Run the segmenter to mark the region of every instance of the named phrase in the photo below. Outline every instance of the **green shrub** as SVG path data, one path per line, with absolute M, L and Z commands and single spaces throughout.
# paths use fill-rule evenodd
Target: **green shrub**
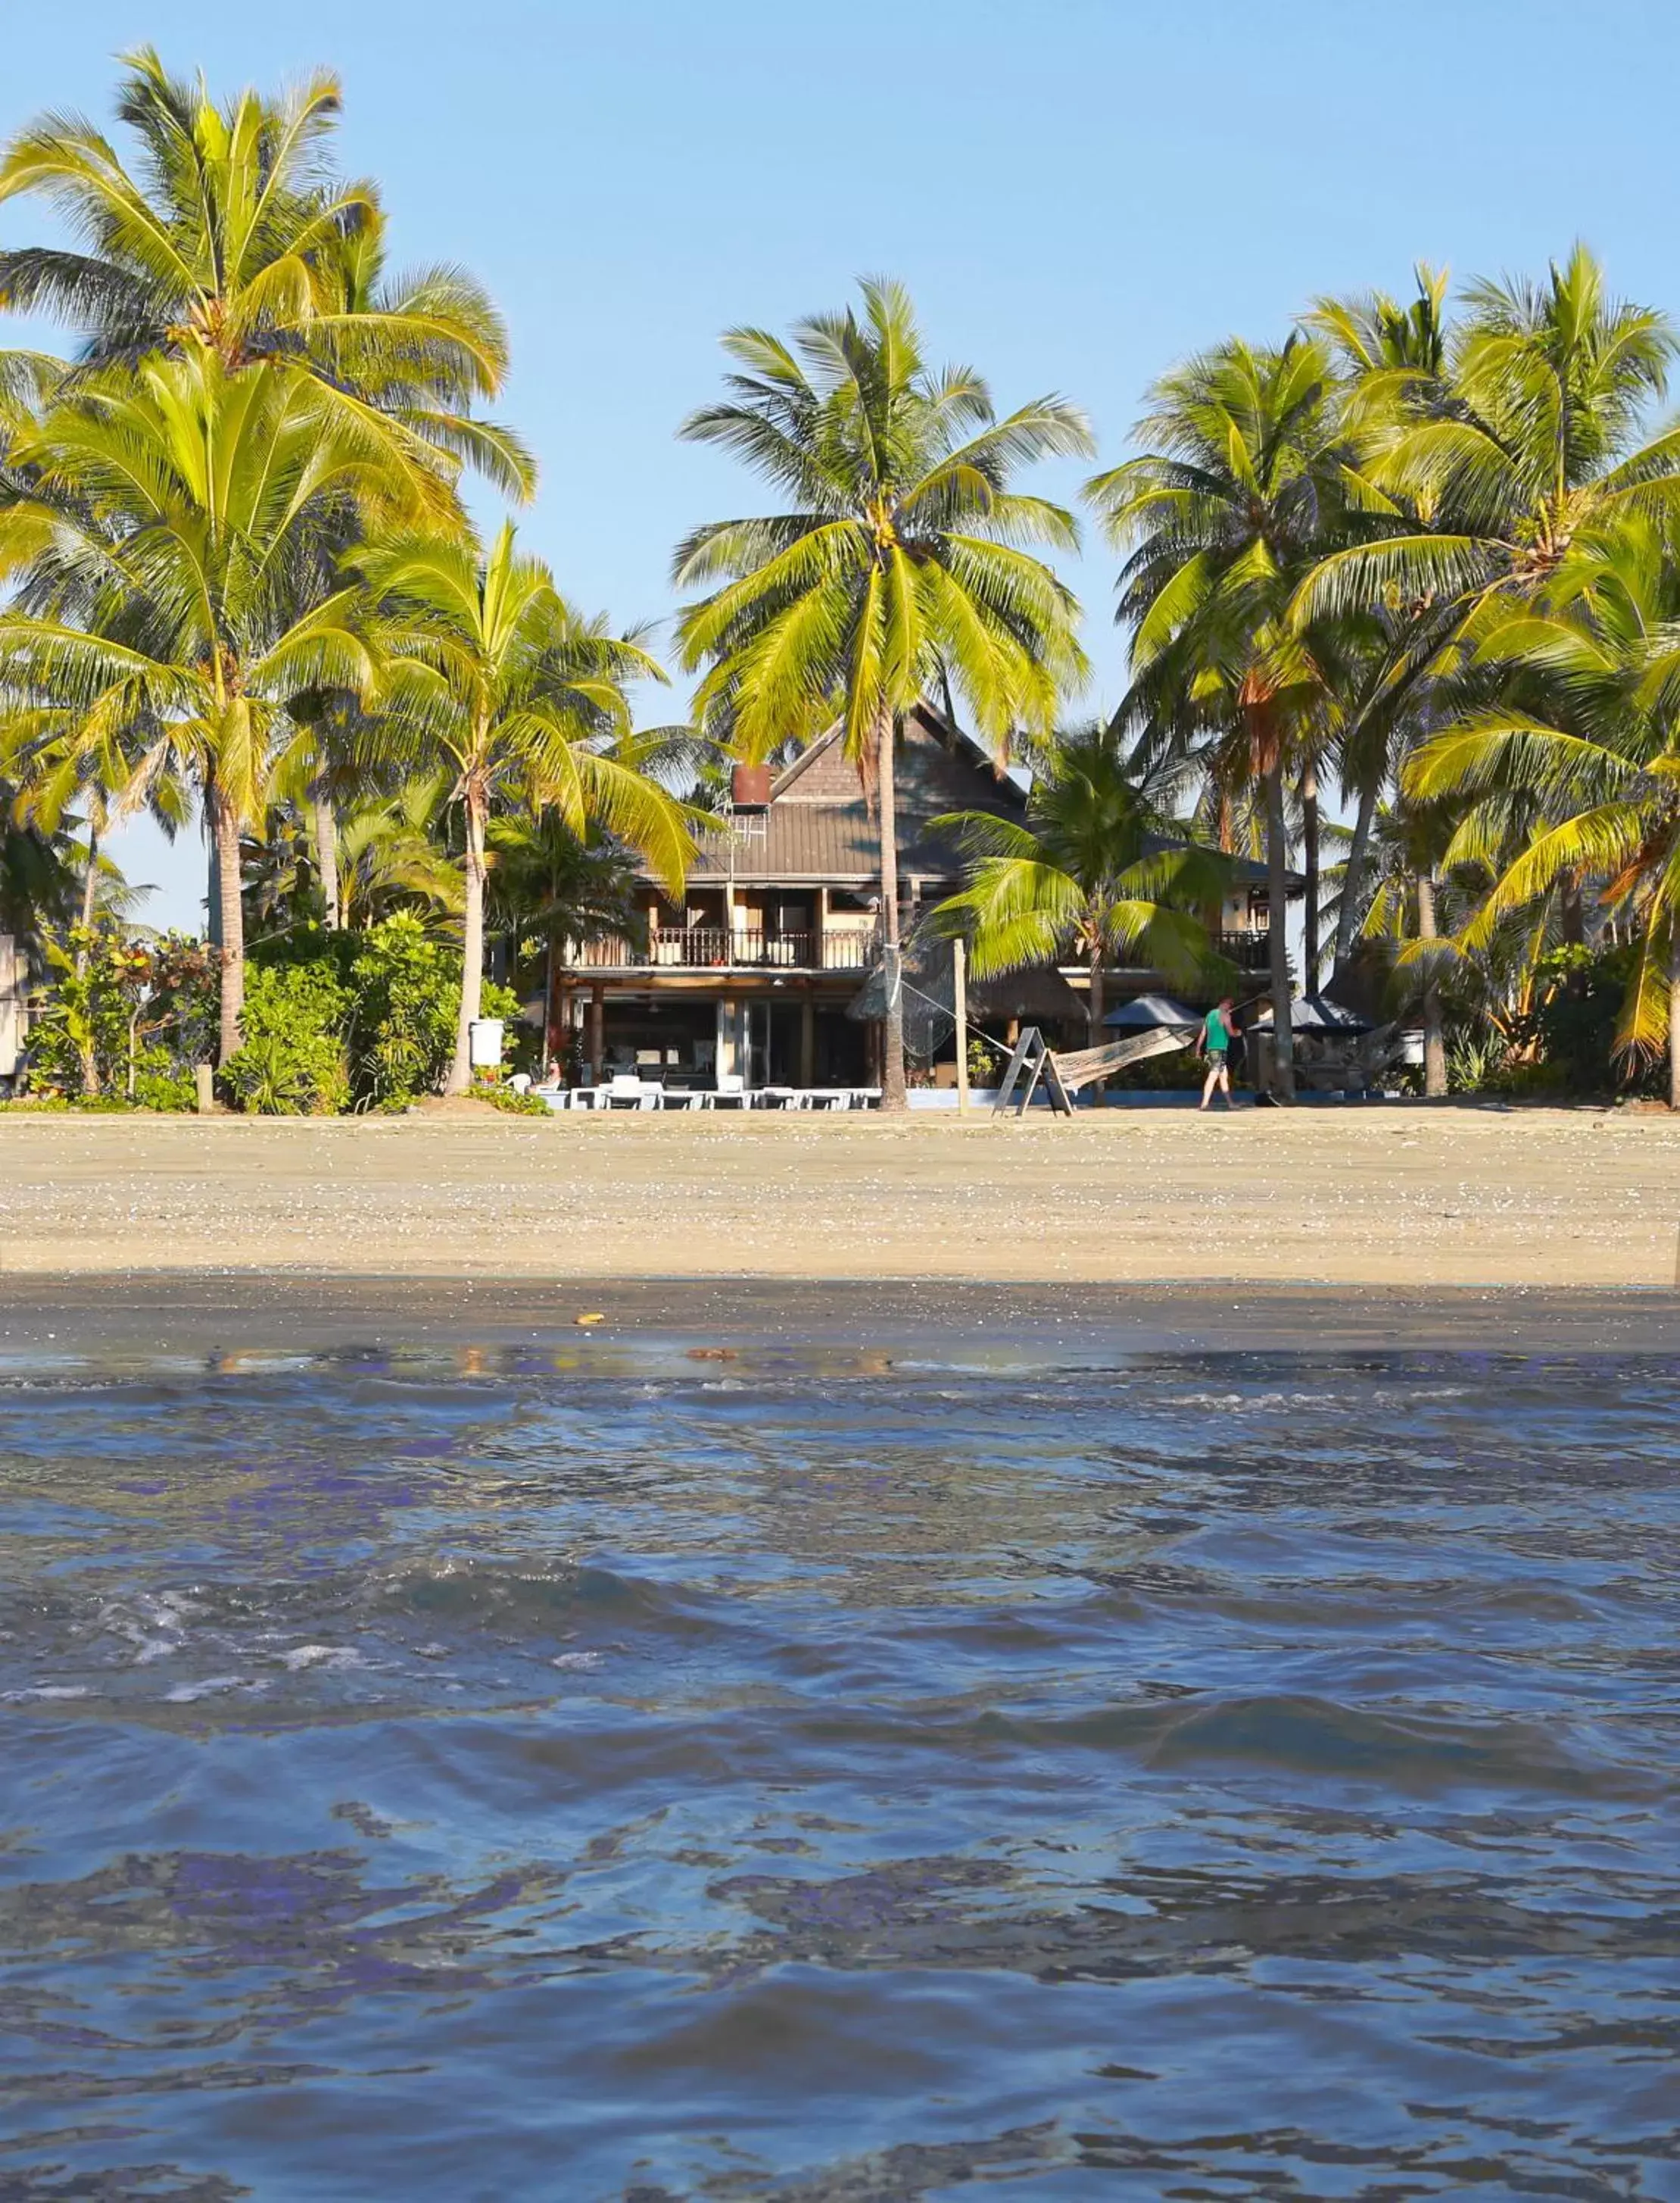
M 1617 1027 L 1638 961 L 1638 945 L 1630 943 L 1596 951 L 1577 944 L 1553 949 L 1537 960 L 1530 1009 L 1513 1027 L 1511 1058 L 1488 1083 L 1490 1090 L 1523 1096 L 1601 1096 L 1619 1093 L 1658 1093 L 1665 1090 L 1660 1065 L 1630 1058 L 1616 1048 Z
M 223 1067 L 222 1077 L 228 1092 L 246 1109 L 268 1114 L 332 1113 L 347 1107 L 351 1096 L 350 1069 L 343 1034 L 352 997 L 336 976 L 331 958 L 319 957 L 307 962 L 252 965 L 248 968 L 241 1047 Z
M 429 937 L 416 916 L 402 912 L 358 935 L 337 935 L 352 1004 L 347 1028 L 352 1081 L 358 1103 L 382 1108 L 398 1107 L 441 1086 L 453 1054 L 460 981 L 459 953 Z
M 249 972 L 244 1045 L 228 1066 L 227 1087 L 242 1106 L 269 1113 L 344 1109 L 397 1111 L 442 1086 L 453 1057 L 459 1001 L 460 952 L 430 936 L 413 913 L 399 913 L 363 932 L 332 932 L 311 924 L 254 947 Z M 513 1019 L 519 1004 L 512 990 L 487 981 L 482 992 L 482 1015 Z
M 517 1092 L 509 1088 L 496 1086 L 487 1091 L 483 1096 L 500 1110 L 506 1113 L 543 1119 L 550 1114 L 547 1106 L 540 1097 L 529 1092 Z
M 219 980 L 214 953 L 198 942 L 176 934 L 150 941 L 128 938 L 116 921 L 103 918 L 90 928 L 74 927 L 45 942 L 52 979 L 39 996 L 30 1043 L 30 1088 L 38 1096 L 61 1095 L 76 1102 L 92 1096 L 159 1107 L 192 1106 L 192 1066 L 212 1052 L 219 1001 Z M 184 1091 L 184 1102 L 163 1098 Z

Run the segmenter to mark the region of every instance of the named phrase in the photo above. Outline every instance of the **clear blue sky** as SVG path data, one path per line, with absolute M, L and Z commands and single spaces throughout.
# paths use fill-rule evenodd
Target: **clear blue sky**
M 535 446 L 544 481 L 525 528 L 573 596 L 625 622 L 666 615 L 670 546 L 698 520 L 755 508 L 757 492 L 725 458 L 672 440 L 682 415 L 716 390 L 719 329 L 841 304 L 859 272 L 893 273 L 910 285 L 935 353 L 979 366 L 1003 405 L 1055 388 L 1089 410 L 1107 459 L 1121 457 L 1144 387 L 1182 352 L 1233 332 L 1270 339 L 1317 292 L 1405 285 L 1415 258 L 1449 263 L 1456 275 L 1540 268 L 1579 233 L 1604 257 L 1617 290 L 1678 310 L 1672 118 L 1680 72 L 1680 11 L 1659 0 L 1624 0 L 1602 13 L 1563 0 L 1204 0 L 1193 9 L 1156 0 L 484 0 L 478 6 L 388 0 L 67 0 L 5 11 L 0 131 L 55 106 L 108 117 L 115 52 L 143 40 L 222 91 L 328 64 L 345 82 L 345 163 L 382 181 L 401 260 L 458 258 L 488 283 L 511 322 L 516 369 L 504 410 Z M 125 856 L 133 877 L 161 882 L 153 922 L 197 923 L 203 861 L 195 840 L 170 853 L 138 836 Z M 1099 544 L 1070 575 L 1085 599 L 1098 706 L 1118 693 L 1122 655 L 1109 617 L 1112 564 Z M 41 234 L 42 215 L 27 205 L 0 210 L 7 242 Z M 1071 497 L 1083 469 L 1041 481 Z

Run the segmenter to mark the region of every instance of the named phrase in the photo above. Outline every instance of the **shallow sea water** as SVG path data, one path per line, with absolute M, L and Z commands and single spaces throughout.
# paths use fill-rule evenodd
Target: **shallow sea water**
M 558 2203 L 909 2203 L 915 2198 L 1680 2197 L 1680 1368 L 1668 1361 L 1456 1356 L 917 1355 L 634 1353 L 572 1350 L 257 1360 L 116 1375 L 12 1370 L 0 1392 L 0 2198 L 555 2198 Z

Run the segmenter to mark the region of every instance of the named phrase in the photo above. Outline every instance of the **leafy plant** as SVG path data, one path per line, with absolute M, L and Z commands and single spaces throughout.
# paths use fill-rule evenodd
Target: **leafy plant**
M 1447 1090 L 1453 1093 L 1476 1093 L 1492 1090 L 1507 1065 L 1511 1046 L 1505 1036 L 1490 1028 L 1457 1035 L 1446 1045 Z
M 496 1108 L 506 1113 L 545 1119 L 550 1113 L 547 1105 L 538 1096 L 527 1092 L 517 1092 L 510 1088 L 499 1086 L 490 1090 L 484 1096 Z
M 263 1114 L 334 1113 L 347 1107 L 351 1096 L 350 1066 L 343 1034 L 353 999 L 324 956 L 309 961 L 275 965 L 253 964 L 248 972 L 243 1043 L 223 1066 L 223 1078 L 231 1095 L 246 1109 Z
M 245 1043 L 228 1066 L 228 1090 L 242 1106 L 263 1113 L 318 1113 L 352 1108 L 398 1109 L 443 1085 L 452 1059 L 462 968 L 459 951 L 429 936 L 417 914 L 400 912 L 364 933 L 330 932 L 316 925 L 258 944 L 249 974 L 250 1019 Z M 520 1004 L 511 989 L 485 983 L 482 1013 L 514 1021 Z
M 44 945 L 52 979 L 38 997 L 30 1050 L 30 1086 L 36 1095 L 59 1094 L 86 1106 L 99 1096 L 159 1108 L 191 1108 L 196 1098 L 192 1066 L 214 1049 L 217 989 L 214 954 L 197 942 L 175 934 L 151 942 L 129 938 L 117 923 L 104 918 L 48 936 Z

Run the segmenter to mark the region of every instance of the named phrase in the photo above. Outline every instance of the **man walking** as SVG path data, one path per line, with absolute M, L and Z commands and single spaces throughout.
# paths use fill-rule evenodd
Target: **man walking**
M 1228 1067 L 1228 1053 L 1240 1030 L 1234 1019 L 1233 1000 L 1227 995 L 1205 1014 L 1198 1037 L 1198 1046 L 1209 1064 L 1199 1109 L 1206 1112 L 1216 1088 L 1222 1092 L 1227 1111 L 1232 1106 Z

